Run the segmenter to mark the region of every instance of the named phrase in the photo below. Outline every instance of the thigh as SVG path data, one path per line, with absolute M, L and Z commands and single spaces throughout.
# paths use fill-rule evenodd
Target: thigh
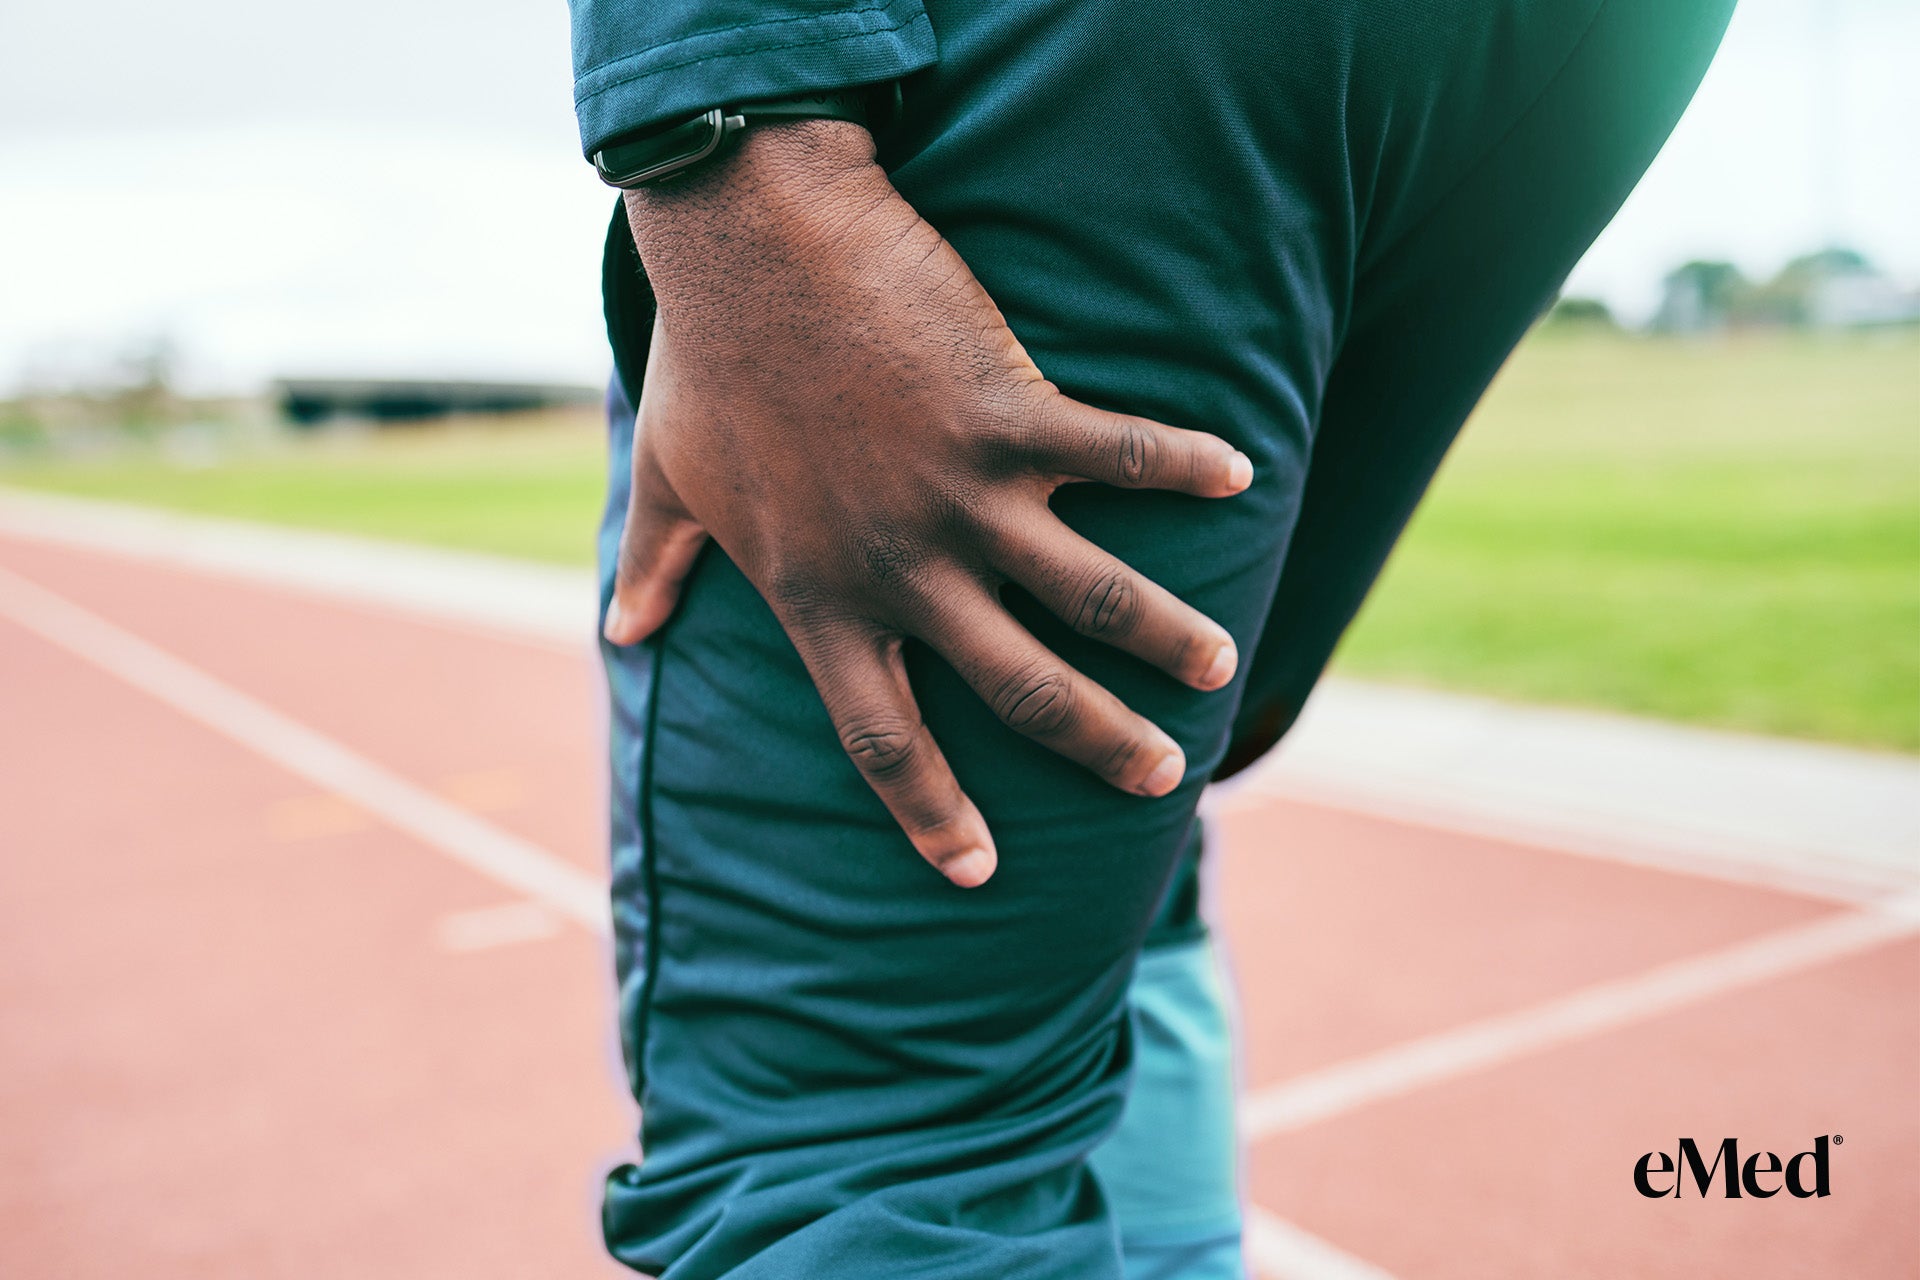
M 717 551 L 705 558 L 667 631 L 641 649 L 607 653 L 614 696 L 615 907 L 624 1047 L 642 1113 L 643 1161 L 609 1177 L 604 1212 L 609 1247 L 637 1269 L 671 1276 L 916 1275 L 1119 1276 L 1120 1251 L 1105 1200 L 1082 1158 L 1119 1117 L 1130 1047 L 1122 1006 L 1135 950 L 1192 823 L 1191 801 L 1144 802 L 1117 816 L 1091 786 L 1001 736 L 951 674 L 920 653 L 911 662 L 916 691 L 951 760 L 994 824 L 1004 863 L 990 885 L 969 893 L 949 887 L 913 853 L 843 756 L 804 670 L 753 588 Z

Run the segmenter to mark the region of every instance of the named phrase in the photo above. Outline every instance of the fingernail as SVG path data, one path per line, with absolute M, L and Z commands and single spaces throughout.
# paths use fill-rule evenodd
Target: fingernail
M 602 634 L 611 643 L 618 643 L 617 634 L 621 619 L 621 612 L 619 600 L 616 596 L 609 603 L 603 624 Z
M 1243 453 L 1236 451 L 1231 459 L 1229 467 L 1229 484 L 1235 492 L 1243 490 L 1253 482 L 1253 465 L 1249 457 Z
M 947 860 L 941 869 L 950 881 L 963 888 L 972 888 L 984 883 L 992 876 L 997 864 L 996 856 L 988 849 L 976 847 L 965 851 Z
M 1232 678 L 1237 665 L 1237 651 L 1232 641 L 1228 639 L 1221 644 L 1206 671 L 1201 678 L 1201 687 L 1206 690 L 1216 690 L 1226 685 Z
M 1176 749 L 1163 757 L 1141 784 L 1141 794 L 1154 797 L 1164 796 L 1178 786 L 1184 774 L 1184 760 L 1180 752 Z

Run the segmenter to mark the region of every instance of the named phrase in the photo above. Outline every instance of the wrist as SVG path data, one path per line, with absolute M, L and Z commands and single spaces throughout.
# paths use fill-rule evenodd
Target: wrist
M 830 250 L 849 224 L 894 193 L 875 157 L 873 139 L 865 127 L 845 121 L 813 119 L 756 126 L 733 151 L 709 167 L 676 181 L 626 191 L 625 206 L 636 246 L 663 311 L 724 290 L 783 260 L 802 260 Z

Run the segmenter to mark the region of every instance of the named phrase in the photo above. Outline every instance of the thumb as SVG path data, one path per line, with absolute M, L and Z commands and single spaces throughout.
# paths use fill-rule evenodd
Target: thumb
M 636 444 L 633 484 L 617 557 L 614 590 L 603 625 L 603 636 L 614 645 L 632 645 L 654 633 L 670 616 L 698 554 L 708 537 L 704 529 L 680 503 L 644 440 Z

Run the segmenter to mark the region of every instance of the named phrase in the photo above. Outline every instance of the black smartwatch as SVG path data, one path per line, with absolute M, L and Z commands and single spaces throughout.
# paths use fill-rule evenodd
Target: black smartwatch
M 898 110 L 899 87 L 897 82 L 751 102 L 728 108 L 716 108 L 613 140 L 594 153 L 591 159 L 602 181 L 617 188 L 634 188 L 666 181 L 684 174 L 724 154 L 738 134 L 752 124 L 801 119 L 838 119 L 876 129 Z

